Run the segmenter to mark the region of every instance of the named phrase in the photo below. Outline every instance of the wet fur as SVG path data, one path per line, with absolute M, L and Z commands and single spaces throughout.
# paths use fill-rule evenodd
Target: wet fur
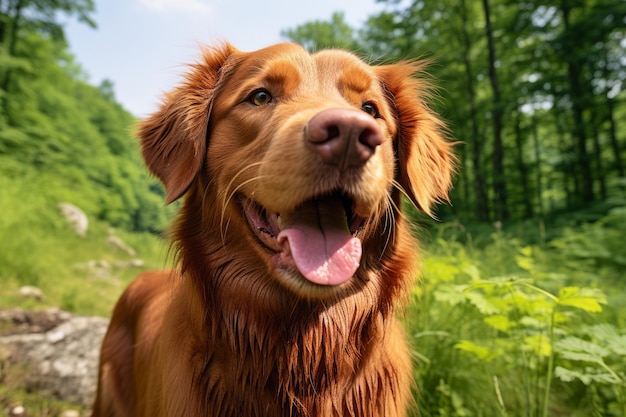
M 102 349 L 98 392 L 92 416 L 216 416 L 405 416 L 411 402 L 412 377 L 410 356 L 401 327 L 396 320 L 396 307 L 405 303 L 416 274 L 417 249 L 400 210 L 402 193 L 427 214 L 434 203 L 447 199 L 453 160 L 450 143 L 443 139 L 443 124 L 424 103 L 428 88 L 414 73 L 422 71 L 421 63 L 411 62 L 371 67 L 345 51 L 324 51 L 312 56 L 294 44 L 282 44 L 247 54 L 227 45 L 204 49 L 202 60 L 191 67 L 182 84 L 164 97 L 161 109 L 141 123 L 139 133 L 146 165 L 165 185 L 168 203 L 183 197 L 183 204 L 170 233 L 178 255 L 176 270 L 144 273 L 133 282 L 116 305 Z M 360 236 L 364 252 L 356 276 L 338 288 L 321 288 L 280 275 L 271 256 L 250 231 L 237 196 L 251 196 L 263 206 L 277 212 L 292 210 L 305 200 L 340 185 L 354 194 L 357 210 L 369 219 Z M 340 176 L 323 166 L 298 138 L 307 119 L 326 107 L 359 108 L 365 98 L 377 100 L 386 141 L 363 168 Z M 243 99 L 256 84 L 266 86 L 281 100 L 262 108 L 248 107 Z

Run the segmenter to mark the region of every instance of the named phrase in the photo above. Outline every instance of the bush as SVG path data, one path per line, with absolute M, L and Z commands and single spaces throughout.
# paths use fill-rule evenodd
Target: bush
M 616 308 L 625 295 L 623 283 L 618 282 L 624 271 L 623 244 L 626 233 L 626 210 L 618 207 L 598 222 L 566 229 L 546 246 L 527 246 L 499 231 L 494 231 L 484 245 L 478 248 L 459 223 L 440 226 L 428 253 L 424 255 L 423 281 L 414 289 L 412 306 L 406 320 L 415 350 L 419 408 L 421 416 L 590 416 L 626 416 L 626 334 L 624 324 L 625 312 Z

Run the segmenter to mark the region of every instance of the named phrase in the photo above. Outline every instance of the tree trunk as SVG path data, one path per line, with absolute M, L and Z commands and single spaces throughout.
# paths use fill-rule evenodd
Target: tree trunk
M 581 179 L 581 192 L 580 197 L 583 203 L 589 202 L 594 199 L 593 184 L 593 178 L 590 161 L 590 157 L 587 147 L 587 139 L 585 130 L 584 115 L 584 107 L 585 94 L 583 90 L 581 78 L 583 66 L 581 59 L 575 47 L 570 39 L 563 37 L 567 45 L 564 53 L 566 57 L 570 97 L 572 105 L 572 113 L 574 121 L 574 126 L 573 135 L 576 140 L 578 167 Z M 561 12 L 563 16 L 564 28 L 566 36 L 571 36 L 569 19 L 570 9 L 566 1 L 562 1 L 561 8 Z
M 608 135 L 612 150 L 615 167 L 619 177 L 623 178 L 626 174 L 624 168 L 624 164 L 622 160 L 620 145 L 617 138 L 617 128 L 614 115 L 614 100 L 608 96 L 608 90 L 605 93 L 606 102 L 607 118 L 609 125 Z M 605 65 L 604 74 L 605 80 L 608 75 L 608 70 Z
M 532 197 L 529 184 L 529 179 L 528 168 L 524 161 L 523 154 L 523 136 L 521 126 L 521 116 L 519 112 L 517 112 L 515 123 L 516 156 L 515 157 L 517 167 L 519 172 L 522 189 L 523 218 L 529 218 L 533 217 L 533 212 Z
M 6 20 L 8 16 L 7 13 L 4 8 L 5 7 L 4 2 L 4 0 L 0 0 L 0 44 L 3 44 L 6 38 Z
M 535 158 L 535 170 L 536 174 L 535 178 L 536 186 L 535 184 L 536 191 L 537 205 L 539 216 L 542 220 L 544 216 L 545 208 L 543 202 L 543 185 L 542 187 L 543 180 L 542 171 L 541 154 L 539 142 L 538 123 L 536 119 L 536 115 L 533 114 L 531 121 L 532 125 L 532 131 L 533 143 Z M 552 204 L 551 209 L 552 211 Z
M 573 161 L 574 158 L 570 155 L 575 154 L 574 150 L 570 147 L 568 138 L 566 134 L 566 129 L 563 125 L 563 119 L 565 118 L 565 114 L 558 110 L 558 107 L 554 107 L 551 113 L 554 119 L 554 123 L 557 134 L 557 140 L 558 148 L 561 160 L 559 167 L 560 171 L 563 176 L 563 187 L 566 194 L 566 207 L 569 209 L 576 207 L 576 203 L 579 189 L 577 171 L 572 169 Z M 570 182 L 573 186 L 573 190 L 570 186 Z
M 475 206 L 476 214 L 476 218 L 481 221 L 489 221 L 489 207 L 487 195 L 485 188 L 485 179 L 482 164 L 482 139 L 479 134 L 476 100 L 476 96 L 474 88 L 474 75 L 470 57 L 471 45 L 467 28 L 468 18 L 465 0 L 461 0 L 461 10 L 462 25 L 461 40 L 463 47 L 462 53 L 466 77 L 471 127 L 471 149 L 474 175 L 474 187 L 476 202 Z
M 494 210 L 495 216 L 497 220 L 507 220 L 509 216 L 507 197 L 506 179 L 504 169 L 504 153 L 502 137 L 503 104 L 501 98 L 499 85 L 496 68 L 496 54 L 490 17 L 489 0 L 483 0 L 483 5 L 485 17 L 485 28 L 487 39 L 489 56 L 489 60 L 488 64 L 490 81 L 493 92 L 493 109 L 492 114 L 494 142 L 493 147 L 493 181 L 494 201 L 495 205 Z
M 599 138 L 599 126 L 601 122 L 596 110 L 592 110 L 593 118 L 592 131 L 593 157 L 595 165 L 594 171 L 599 185 L 600 192 L 600 196 L 603 200 L 607 198 L 606 178 L 606 174 L 604 170 L 604 165 L 602 159 L 602 150 Z

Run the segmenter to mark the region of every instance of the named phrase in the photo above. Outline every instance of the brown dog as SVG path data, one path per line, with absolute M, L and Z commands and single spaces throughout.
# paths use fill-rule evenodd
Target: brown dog
M 371 67 L 346 51 L 328 50 L 311 55 L 298 45 L 280 44 L 248 54 L 227 45 L 204 51 L 202 62 L 192 66 L 183 83 L 166 96 L 160 110 L 142 123 L 140 130 L 144 158 L 149 168 L 165 185 L 168 203 L 185 196 L 172 232 L 179 263 L 174 271 L 145 273 L 133 282 L 116 305 L 102 349 L 98 392 L 93 415 L 118 417 L 231 416 L 404 416 L 411 401 L 411 362 L 402 329 L 395 318 L 395 304 L 404 301 L 415 277 L 416 248 L 400 213 L 401 193 L 427 214 L 432 204 L 447 198 L 453 161 L 450 143 L 442 139 L 442 123 L 425 105 L 426 85 L 412 76 L 422 68 L 415 62 Z

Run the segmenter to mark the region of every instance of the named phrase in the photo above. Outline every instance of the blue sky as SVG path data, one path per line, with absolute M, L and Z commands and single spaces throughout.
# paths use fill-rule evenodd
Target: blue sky
M 280 31 L 314 19 L 328 20 L 334 11 L 343 11 L 349 24 L 359 28 L 368 16 L 381 10 L 381 5 L 372 0 L 308 0 L 304 2 L 293 0 L 97 0 L 95 18 L 98 28 L 94 30 L 83 24 L 72 21 L 66 23 L 66 34 L 71 50 L 78 61 L 89 75 L 90 82 L 97 85 L 105 78 L 113 81 L 117 98 L 125 108 L 140 118 L 156 109 L 161 94 L 174 86 L 185 69 L 184 65 L 192 62 L 198 57 L 198 44 L 213 44 L 228 40 L 241 50 L 253 50 L 281 41 Z

